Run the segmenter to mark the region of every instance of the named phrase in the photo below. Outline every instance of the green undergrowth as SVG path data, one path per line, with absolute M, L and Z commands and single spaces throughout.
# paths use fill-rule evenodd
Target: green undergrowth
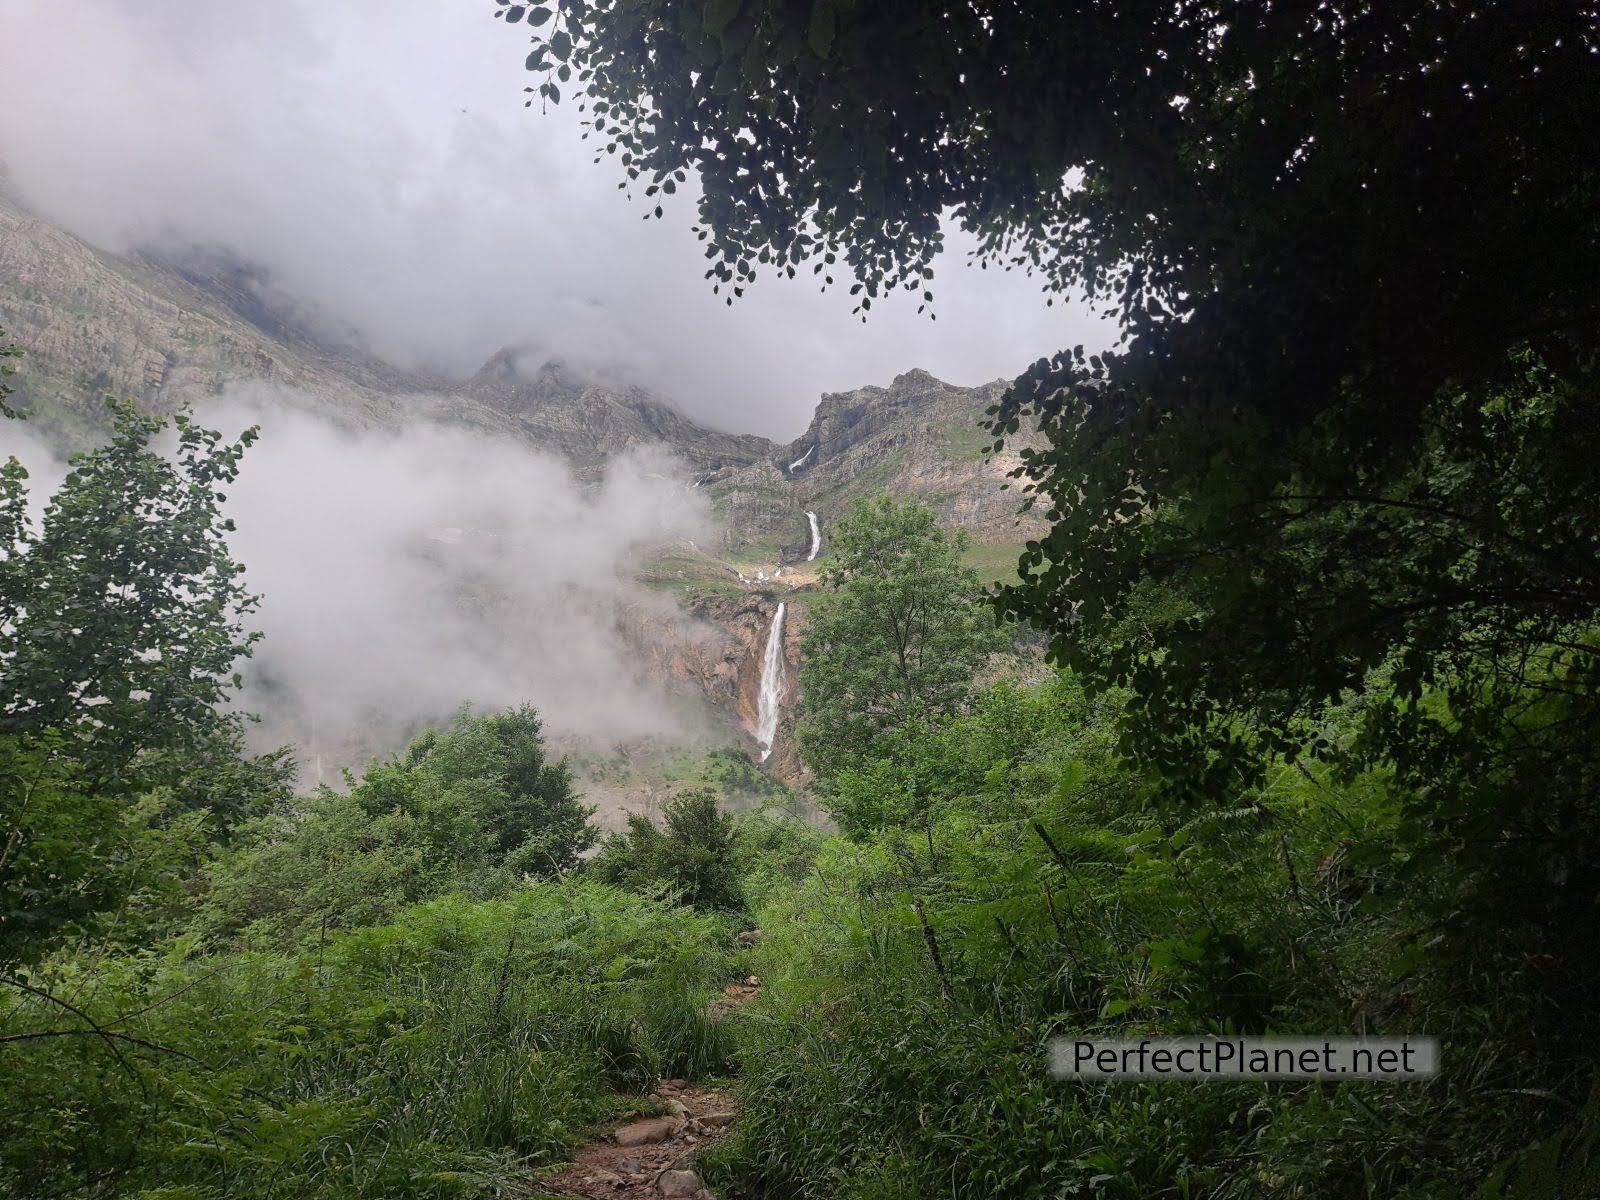
M 743 590 L 726 562 L 687 546 L 677 546 L 653 555 L 642 563 L 637 576 L 649 589 L 691 600 L 709 596 L 735 596 Z
M 962 561 L 976 571 L 985 585 L 1010 581 L 1016 578 L 1019 558 L 1024 548 L 1021 543 L 972 544 L 963 554 Z
M 6 1047 L 8 1084 L 0 1093 L 0 1195 L 98 1194 L 96 1180 L 115 1177 L 117 1196 L 433 1197 L 496 1194 L 537 1166 L 562 1159 L 582 1129 L 616 1113 L 620 1096 L 645 1090 L 661 1075 L 694 1077 L 727 1071 L 733 1052 L 727 1036 L 704 1012 L 732 968 L 728 922 L 589 882 L 535 884 L 506 899 L 480 902 L 448 897 L 406 908 L 392 923 L 331 935 L 290 953 L 198 953 L 189 939 L 135 953 L 50 960 L 0 994 L 0 1037 L 19 1038 Z
M 975 420 L 969 423 L 958 421 L 929 426 L 929 432 L 940 453 L 949 458 L 964 461 L 980 461 L 993 447 L 995 436 Z
M 739 1020 L 745 1106 L 736 1138 L 705 1159 L 706 1176 L 740 1197 L 906 1200 L 913 1197 L 1326 1198 L 1582 1197 L 1593 1194 L 1600 1108 L 1587 1097 L 1596 1066 L 1579 1030 L 1538 1034 L 1527 1021 L 1541 971 L 1512 957 L 1463 959 L 1419 932 L 1412 870 L 1424 864 L 1434 889 L 1448 876 L 1444 863 L 1417 864 L 1396 787 L 1379 773 L 1337 783 L 1316 765 L 1289 765 L 1231 810 L 1183 814 L 1152 805 L 1146 781 L 1117 763 L 1110 701 L 1090 702 L 1064 676 L 1030 691 L 1002 684 L 941 730 L 886 750 L 867 778 L 845 779 L 834 803 L 854 801 L 855 837 L 828 840 L 802 883 L 763 894 L 756 918 L 767 934 L 754 959 L 765 990 Z M 1050 1078 L 1047 1047 L 1054 1036 L 1132 1037 L 1216 1033 L 1334 1034 L 1427 1032 L 1442 1040 L 1443 1074 L 1431 1083 L 1076 1083 Z

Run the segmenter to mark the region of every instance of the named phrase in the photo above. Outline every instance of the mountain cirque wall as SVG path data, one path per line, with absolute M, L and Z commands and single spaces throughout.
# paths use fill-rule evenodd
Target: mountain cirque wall
M 888 384 L 823 395 L 806 432 L 789 444 L 704 428 L 644 388 L 584 376 L 560 362 L 539 362 L 511 348 L 492 356 L 469 380 L 453 381 L 397 369 L 366 354 L 353 342 L 335 344 L 304 332 L 308 316 L 247 265 L 202 252 L 175 259 L 101 252 L 0 197 L 0 322 L 28 354 L 13 381 L 34 429 L 67 450 L 88 445 L 105 428 L 104 393 L 133 398 L 152 411 L 207 407 L 235 388 L 257 389 L 258 398 L 301 408 L 348 428 L 393 429 L 423 418 L 464 426 L 561 456 L 585 484 L 598 480 L 609 460 L 645 443 L 663 445 L 688 466 L 693 483 L 710 500 L 719 529 L 714 546 L 679 548 L 638 562 L 636 572 L 662 603 L 637 603 L 596 618 L 614 623 L 643 675 L 709 717 L 707 727 L 751 750 L 762 653 L 775 605 L 785 600 L 786 719 L 780 723 L 768 769 L 790 783 L 803 780 L 789 718 L 797 691 L 800 639 L 818 564 L 805 563 L 811 540 L 806 511 L 818 514 L 825 561 L 832 527 L 856 499 L 881 489 L 922 498 L 945 528 L 967 530 L 992 562 L 1008 568 L 1020 544 L 1044 530 L 1041 519 L 1018 513 L 1020 496 L 1004 487 L 1027 433 L 993 456 L 983 414 L 1005 390 L 1002 381 L 964 389 L 912 369 Z
M 681 699 L 705 705 L 753 759 L 760 750 L 752 732 L 756 723 L 762 657 L 774 610 L 781 599 L 788 605 L 784 634 L 784 653 L 787 681 L 785 710 L 792 707 L 800 661 L 799 643 L 805 628 L 805 603 L 811 587 L 782 593 L 753 590 L 728 594 L 709 594 L 690 599 L 678 610 L 651 604 L 626 605 L 617 615 L 616 630 L 635 653 L 642 673 Z M 790 723 L 781 722 L 767 765 L 770 772 L 793 786 L 809 778 L 798 760 Z

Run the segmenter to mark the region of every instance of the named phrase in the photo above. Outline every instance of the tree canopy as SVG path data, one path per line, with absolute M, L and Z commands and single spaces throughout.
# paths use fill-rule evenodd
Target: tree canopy
M 1597 116 L 1594 4 L 1505 4 L 1484 0 L 1324 0 L 1310 4 L 975 0 L 954 3 L 757 0 L 570 0 L 534 6 L 501 2 L 502 18 L 534 29 L 528 64 L 544 102 L 576 88 L 597 141 L 652 198 L 696 176 L 712 278 L 741 286 L 763 268 L 853 272 L 865 302 L 897 285 L 923 289 L 941 242 L 941 214 L 979 236 L 987 260 L 1041 272 L 1045 286 L 1107 300 L 1135 336 L 1206 351 L 1226 395 L 1252 379 L 1285 387 L 1241 402 L 1315 411 L 1330 383 L 1381 360 L 1390 387 L 1435 377 L 1456 358 L 1495 360 L 1491 343 L 1581 326 L 1594 312 L 1596 168 L 1586 147 Z M 1507 270 L 1535 258 L 1537 271 Z
M 867 758 L 875 740 L 892 735 L 916 736 L 963 707 L 974 687 L 974 673 L 1005 640 L 985 605 L 977 573 L 960 560 L 968 541 L 963 533 L 949 534 L 937 525 L 931 511 L 915 500 L 903 502 L 884 494 L 861 499 L 833 528 L 830 558 L 820 575 L 827 592 L 812 605 L 802 643 L 804 653 L 798 731 L 802 755 L 827 785 L 842 768 Z
M 1070 348 L 1024 372 L 992 415 L 997 441 L 1035 423 L 1049 444 L 1023 451 L 1022 486 L 1051 522 L 1000 607 L 1053 633 L 1055 655 L 1111 682 L 1143 681 L 1146 698 L 1194 697 L 1179 719 L 1156 722 L 1142 742 L 1176 777 L 1231 776 L 1242 750 L 1217 732 L 1221 718 L 1264 695 L 1276 746 L 1294 739 L 1283 720 L 1347 687 L 1409 637 L 1425 655 L 1449 649 L 1483 618 L 1529 645 L 1595 610 L 1585 487 L 1552 506 L 1534 499 L 1570 453 L 1594 402 L 1600 235 L 1600 174 L 1589 147 L 1600 120 L 1600 6 L 1434 0 L 1326 0 L 1304 5 L 968 1 L 960 4 L 652 0 L 624 5 L 565 0 L 554 6 L 502 5 L 502 17 L 534 28 L 529 65 L 547 102 L 576 86 L 593 135 L 649 198 L 698 177 L 700 229 L 717 286 L 740 290 L 764 268 L 850 274 L 862 307 L 896 285 L 928 290 L 943 218 L 976 235 L 984 262 L 1038 273 L 1046 290 L 1084 293 L 1119 318 L 1122 342 L 1103 354 Z M 1110 633 L 1153 590 L 1175 594 L 1162 662 Z M 1351 554 L 1373 567 L 1375 582 L 1329 566 Z M 1430 479 L 1430 456 L 1441 447 L 1457 473 Z M 1513 478 L 1512 512 L 1493 498 Z
M 238 728 L 241 717 L 220 707 L 241 681 L 233 667 L 260 636 L 244 629 L 243 620 L 257 605 L 225 543 L 233 522 L 221 516 L 221 501 L 257 431 L 251 429 L 232 444 L 183 415 L 171 419 L 177 442 L 169 457 L 153 444 L 169 422 L 119 403 L 109 443 L 75 459 L 66 480 L 47 505 L 38 531 L 27 518 L 27 473 L 14 457 L 0 467 L 0 734 L 37 734 L 50 728 L 75 739 L 82 768 L 92 786 L 130 779 L 161 762 L 182 772 L 182 758 Z
M 738 910 L 743 906 L 736 855 L 739 839 L 733 816 L 719 810 L 716 791 L 702 787 L 679 795 L 665 804 L 662 828 L 644 814 L 629 813 L 626 831 L 610 833 L 591 863 L 598 879 L 635 891 L 661 890 L 684 904 L 700 910 Z
M 153 445 L 168 423 L 118 405 L 115 431 L 108 445 L 80 457 L 47 505 L 37 531 L 28 517 L 27 473 L 14 456 L 0 466 L 0 965 L 38 958 L 69 930 L 91 930 L 107 911 L 128 906 L 131 895 L 173 888 L 194 844 L 226 836 L 226 823 L 287 795 L 292 766 L 286 752 L 251 758 L 243 752 L 239 716 L 219 708 L 239 681 L 231 668 L 256 639 L 242 625 L 254 604 L 226 547 L 219 504 L 254 430 L 232 445 L 182 416 L 176 418 L 176 449 L 168 458 Z

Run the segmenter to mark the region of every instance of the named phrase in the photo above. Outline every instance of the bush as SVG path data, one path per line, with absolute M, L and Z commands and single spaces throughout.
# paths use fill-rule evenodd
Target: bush
M 627 831 L 609 836 L 590 865 L 597 878 L 638 892 L 659 891 L 700 910 L 738 911 L 744 907 L 737 877 L 736 850 L 739 835 L 733 817 L 718 810 L 716 793 L 708 789 L 698 789 L 679 796 L 665 806 L 663 828 L 659 828 L 647 817 L 630 813 Z
M 572 868 L 595 837 L 590 809 L 578 803 L 566 765 L 545 759 L 540 724 L 532 709 L 526 707 L 483 717 L 463 710 L 445 732 L 424 734 L 399 758 L 373 766 L 344 793 L 325 788 L 312 798 L 282 801 L 269 815 L 238 827 L 232 843 L 207 870 L 205 929 L 242 937 L 251 944 L 284 946 L 302 938 L 321 938 L 329 930 L 386 921 L 404 905 L 455 892 L 485 899 L 514 892 L 523 877 L 552 878 Z

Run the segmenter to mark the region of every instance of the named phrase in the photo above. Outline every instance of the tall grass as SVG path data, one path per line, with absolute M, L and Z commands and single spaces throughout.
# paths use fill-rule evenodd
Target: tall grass
M 188 946 L 94 962 L 64 960 L 26 981 L 79 1009 L 80 1016 L 13 986 L 0 995 L 0 1034 L 59 1033 L 0 1043 L 0 1196 L 159 1194 L 166 1197 L 436 1197 L 490 1194 L 564 1154 L 582 1127 L 612 1113 L 614 1088 L 643 1088 L 661 1070 L 687 1075 L 726 1063 L 727 1047 L 695 1018 L 727 973 L 724 930 L 691 912 L 590 884 L 538 885 L 507 900 L 474 903 L 451 897 L 406 909 L 395 923 L 330 937 L 324 945 L 289 954 L 194 955 Z

